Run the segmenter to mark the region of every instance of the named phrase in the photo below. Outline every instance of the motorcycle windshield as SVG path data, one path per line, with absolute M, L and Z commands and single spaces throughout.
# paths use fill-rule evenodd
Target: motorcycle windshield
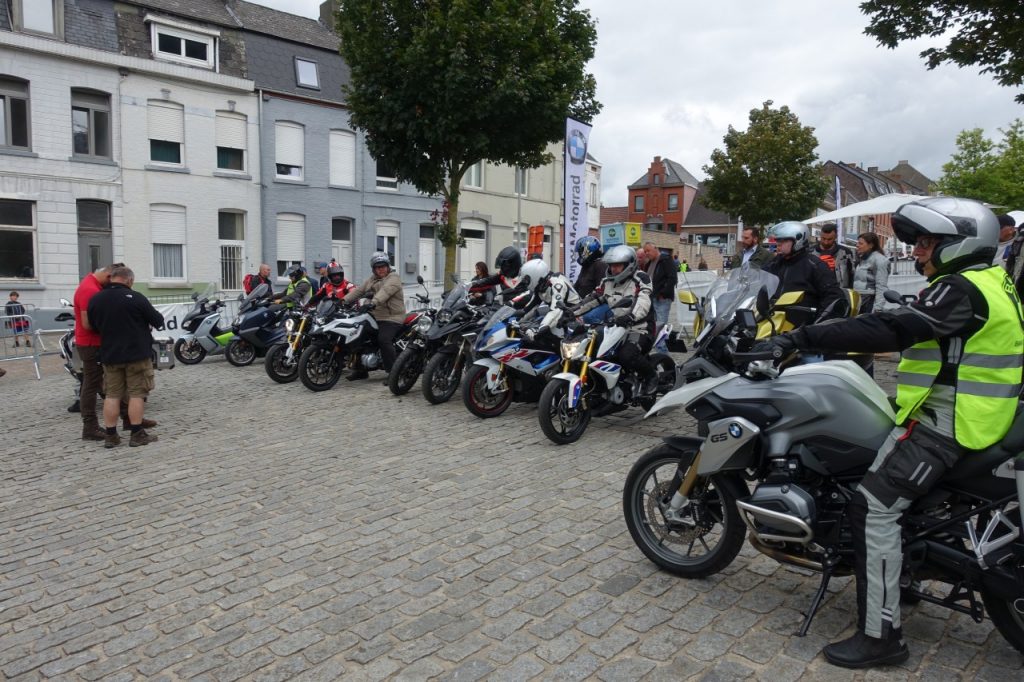
M 752 308 L 759 290 L 764 286 L 770 295 L 776 291 L 779 285 L 779 279 L 774 275 L 747 264 L 740 268 L 732 270 L 729 276 L 721 278 L 712 283 L 705 298 L 705 315 L 708 323 L 701 335 L 707 334 L 716 334 L 730 324 L 739 307 Z
M 326 298 L 317 305 L 316 312 L 316 316 L 325 318 L 331 316 L 337 308 L 337 301 L 331 298 Z
M 254 288 L 249 294 L 245 296 L 240 305 L 239 312 L 245 312 L 252 308 L 255 302 L 263 298 L 267 293 L 269 289 L 268 285 L 266 283 L 262 283 Z
M 441 310 L 453 310 L 466 300 L 468 295 L 468 291 L 465 284 L 460 282 L 455 285 L 447 294 L 441 307 Z

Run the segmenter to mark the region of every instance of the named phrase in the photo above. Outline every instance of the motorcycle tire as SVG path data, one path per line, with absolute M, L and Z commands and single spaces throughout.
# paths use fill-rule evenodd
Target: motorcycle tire
M 406 394 L 415 384 L 423 370 L 423 357 L 425 352 L 421 347 L 409 346 L 398 355 L 389 373 L 388 386 L 391 393 L 397 396 Z
M 298 359 L 293 355 L 292 361 L 289 364 L 286 358 L 286 353 L 289 347 L 287 343 L 280 343 L 272 345 L 268 350 L 264 359 L 264 367 L 267 374 L 271 379 L 278 383 L 292 383 L 298 376 Z
M 698 478 L 690 494 L 690 502 L 683 512 L 684 517 L 694 524 L 681 528 L 669 528 L 662 511 L 676 490 L 670 490 L 680 459 L 680 451 L 665 445 L 660 445 L 641 456 L 627 475 L 623 492 L 623 510 L 627 527 L 634 541 L 647 558 L 666 571 L 685 578 L 703 578 L 719 572 L 733 561 L 742 547 L 746 530 L 736 507 L 736 499 L 749 495 L 742 481 L 734 475 L 722 474 Z M 692 556 L 694 549 L 707 551 L 701 556 Z
M 466 373 L 462 383 L 462 395 L 464 404 L 471 413 L 481 418 L 488 418 L 500 416 L 512 403 L 513 395 L 511 390 L 507 390 L 496 393 L 489 390 L 486 384 L 487 367 L 480 365 L 473 365 Z
M 336 385 L 342 374 L 342 357 L 329 346 L 315 344 L 303 350 L 298 363 L 298 376 L 300 380 L 307 389 L 318 392 L 328 390 Z
M 190 365 L 198 364 L 204 359 L 207 353 L 206 349 L 197 341 L 193 339 L 189 341 L 183 338 L 178 338 L 173 347 L 173 352 L 176 359 L 183 364 Z
M 981 597 L 987 614 L 995 627 L 1007 642 L 1020 652 L 1024 653 L 1024 615 L 1017 610 L 1014 605 L 1024 603 L 1024 592 L 1018 591 L 1018 598 L 1012 602 L 1002 599 L 982 587 Z
M 439 404 L 449 401 L 459 387 L 465 362 L 459 360 L 459 366 L 455 366 L 456 355 L 451 353 L 437 353 L 426 363 L 421 380 L 421 390 L 425 399 L 432 404 Z
M 559 445 L 576 442 L 583 436 L 590 422 L 592 414 L 591 410 L 581 400 L 574 409 L 567 409 L 565 405 L 568 395 L 569 383 L 561 380 L 552 380 L 545 385 L 538 402 L 538 420 L 542 431 L 548 439 Z
M 256 357 L 256 349 L 250 342 L 237 338 L 231 341 L 227 346 L 225 350 L 225 355 L 228 362 L 234 366 L 239 367 L 247 366 L 253 363 Z

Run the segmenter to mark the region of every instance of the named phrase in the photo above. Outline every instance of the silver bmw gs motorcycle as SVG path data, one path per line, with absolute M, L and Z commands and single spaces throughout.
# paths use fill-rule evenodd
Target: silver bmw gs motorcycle
M 698 434 L 667 436 L 662 444 L 640 457 L 627 475 L 623 495 L 624 516 L 631 536 L 643 553 L 661 568 L 687 579 L 716 574 L 732 562 L 746 540 L 756 549 L 777 561 L 820 572 L 822 579 L 798 634 L 805 635 L 821 603 L 831 576 L 852 575 L 855 555 L 845 507 L 893 426 L 895 415 L 885 393 L 852 361 L 834 361 L 790 367 L 780 373 L 771 355 L 738 352 L 736 348 L 750 348 L 755 327 L 753 311 L 739 311 L 741 330 L 730 351 L 735 371 L 683 385 L 662 397 L 647 415 L 681 407 L 698 421 Z M 1006 640 L 1020 651 L 1024 649 L 1024 417 L 1021 412 L 1001 443 L 962 458 L 928 494 L 917 501 L 904 516 L 902 593 L 906 599 L 927 601 L 968 615 L 980 623 L 986 614 Z M 926 580 L 945 594 L 933 594 L 920 586 Z

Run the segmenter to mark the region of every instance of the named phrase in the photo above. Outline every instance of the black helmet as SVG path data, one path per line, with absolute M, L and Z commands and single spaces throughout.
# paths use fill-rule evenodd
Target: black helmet
M 340 265 L 333 265 L 327 269 L 327 278 L 335 286 L 342 284 L 345 276 L 343 269 Z
M 301 265 L 295 265 L 290 268 L 287 273 L 288 277 L 293 281 L 296 281 L 302 278 L 306 273 L 305 268 Z
M 937 237 L 940 241 L 933 251 L 930 261 L 939 275 L 955 273 L 969 266 L 979 264 L 990 264 L 996 253 L 1000 229 L 999 221 L 993 212 L 977 201 L 952 197 L 930 197 L 904 204 L 893 214 L 892 224 L 895 235 L 901 241 L 912 244 L 921 236 Z
M 522 256 L 519 250 L 511 245 L 502 249 L 497 256 L 495 262 L 495 266 L 501 275 L 509 278 L 518 277 L 522 266 Z

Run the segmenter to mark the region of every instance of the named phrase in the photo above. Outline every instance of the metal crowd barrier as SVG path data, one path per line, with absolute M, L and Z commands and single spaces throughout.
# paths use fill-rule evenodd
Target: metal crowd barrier
M 39 357 L 47 352 L 40 330 L 36 329 L 31 311 L 35 308 L 30 304 L 21 304 L 25 307 L 26 313 L 21 315 L 0 315 L 0 362 L 16 361 L 23 360 L 32 362 L 37 380 L 41 378 Z

